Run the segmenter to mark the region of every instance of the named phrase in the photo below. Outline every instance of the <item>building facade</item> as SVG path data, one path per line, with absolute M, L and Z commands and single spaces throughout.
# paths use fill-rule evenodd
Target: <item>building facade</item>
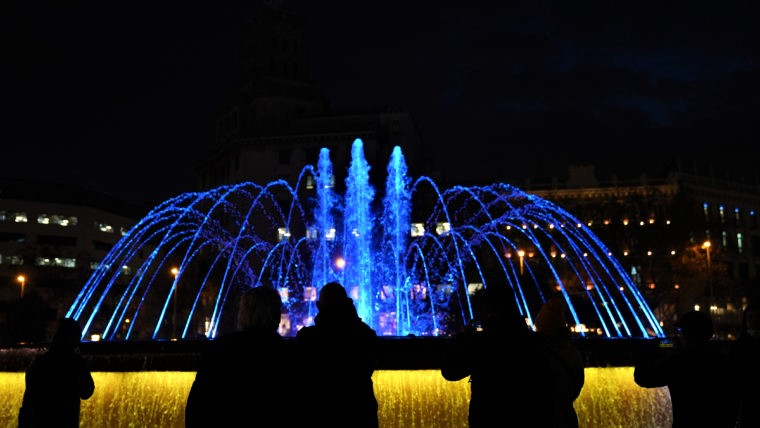
M 57 317 L 64 316 L 79 291 L 110 250 L 137 221 L 141 214 L 138 209 L 103 195 L 66 185 L 5 179 L 0 181 L 0 333 L 0 341 L 43 340 L 50 337 L 48 328 Z M 119 267 L 128 273 L 130 267 Z
M 555 203 L 571 213 L 595 232 L 631 275 L 653 309 L 666 331 L 673 332 L 673 324 L 681 313 L 691 309 L 709 310 L 716 323 L 718 334 L 728 339 L 734 336 L 740 323 L 741 309 L 750 300 L 760 296 L 760 228 L 758 222 L 760 207 L 760 186 L 677 171 L 670 172 L 666 177 L 650 179 L 643 175 L 637 180 L 625 181 L 615 180 L 604 182 L 594 177 L 594 166 L 571 166 L 566 181 L 544 185 L 526 184 L 525 190 Z
M 411 169 L 416 169 L 422 156 L 421 143 L 415 123 L 407 111 L 383 109 L 375 111 L 342 113 L 332 111 L 327 100 L 309 74 L 307 30 L 301 19 L 286 12 L 278 2 L 269 2 L 260 6 L 241 37 L 235 83 L 223 105 L 219 109 L 216 127 L 216 140 L 213 148 L 197 170 L 200 190 L 206 190 L 222 185 L 251 181 L 262 185 L 279 178 L 295 186 L 304 165 L 317 165 L 320 149 L 327 147 L 337 176 L 350 165 L 352 142 L 358 138 L 363 139 L 366 161 L 377 168 L 384 168 L 395 145 L 401 148 Z M 379 173 L 374 178 L 380 180 Z

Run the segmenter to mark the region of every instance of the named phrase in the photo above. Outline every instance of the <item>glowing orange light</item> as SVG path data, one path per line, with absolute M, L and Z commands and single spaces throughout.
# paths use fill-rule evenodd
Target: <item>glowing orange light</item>
M 346 262 L 342 257 L 338 257 L 335 262 L 335 266 L 340 269 L 341 269 L 345 268 Z

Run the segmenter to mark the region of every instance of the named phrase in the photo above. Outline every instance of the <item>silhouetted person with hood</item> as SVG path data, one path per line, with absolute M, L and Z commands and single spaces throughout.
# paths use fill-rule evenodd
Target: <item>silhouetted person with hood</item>
M 79 428 L 81 400 L 89 399 L 94 393 L 95 385 L 89 369 L 79 350 L 82 333 L 81 328 L 76 320 L 71 318 L 63 318 L 58 321 L 58 325 L 50 346 L 46 352 L 36 357 L 27 369 L 25 376 L 25 390 L 21 407 L 19 412 L 18 423 L 19 428 L 57 427 L 66 428 Z
M 691 311 L 684 314 L 675 326 L 681 330 L 674 348 L 668 352 L 656 346 L 643 351 L 634 367 L 634 379 L 637 385 L 648 388 L 667 386 L 670 394 L 672 407 L 672 427 L 677 428 L 691 427 L 734 428 L 737 407 L 732 384 L 732 371 L 728 355 L 712 346 L 710 340 L 714 332 L 712 321 L 708 314 L 698 311 Z
M 737 427 L 760 427 L 760 307 L 755 303 L 751 303 L 743 309 L 741 330 L 737 339 L 731 343 L 729 353 L 732 363 L 737 371 L 737 383 L 736 390 L 739 406 L 737 420 Z
M 483 298 L 484 317 L 482 321 L 482 331 L 469 327 L 457 335 L 452 351 L 445 358 L 440 372 L 447 381 L 458 381 L 469 376 L 471 392 L 468 419 L 470 428 L 497 427 L 551 427 L 554 419 L 554 405 L 557 399 L 557 381 L 548 359 L 548 352 L 540 336 L 528 328 L 525 320 L 517 311 L 513 296 L 504 288 L 498 288 L 494 285 L 486 289 Z
M 372 377 L 375 367 L 378 348 L 378 339 L 375 331 L 360 319 L 352 301 L 341 284 L 331 281 L 321 289 L 317 303 L 318 313 L 314 320 L 314 325 L 301 328 L 295 336 L 300 358 L 309 364 L 303 379 L 305 399 L 311 406 L 309 422 L 315 426 L 365 428 L 373 428 L 378 426 L 377 404 Z
M 209 343 L 209 348 L 204 354 L 188 395 L 185 410 L 185 427 L 204 427 L 223 428 L 236 426 L 277 427 L 296 426 L 291 407 L 287 402 L 289 383 L 288 374 L 292 368 L 289 362 L 289 356 L 284 347 L 284 340 L 278 333 L 282 304 L 280 294 L 271 287 L 260 286 L 246 290 L 241 296 L 237 324 L 237 331 L 220 336 Z

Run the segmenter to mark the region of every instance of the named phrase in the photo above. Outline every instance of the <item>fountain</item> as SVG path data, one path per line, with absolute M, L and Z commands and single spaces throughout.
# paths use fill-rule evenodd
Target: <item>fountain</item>
M 395 146 L 389 160 L 383 197 L 377 199 L 360 139 L 354 140 L 346 179 L 342 183 L 334 176 L 328 148 L 321 149 L 316 166 L 304 166 L 294 187 L 282 180 L 261 184 L 247 182 L 179 195 L 156 206 L 120 240 L 86 282 L 67 313 L 82 323 L 86 339 L 96 334 L 106 341 L 212 338 L 233 327 L 237 297 L 245 287 L 263 285 L 277 288 L 286 306 L 279 332 L 292 337 L 301 326 L 312 324 L 319 288 L 328 281 L 338 281 L 346 286 L 362 319 L 383 336 L 450 336 L 479 316 L 479 300 L 482 290 L 493 286 L 506 287 L 530 326 L 541 304 L 551 295 L 561 295 L 567 303 L 576 337 L 621 338 L 650 338 L 665 337 L 657 320 L 621 264 L 589 228 L 559 206 L 507 184 L 440 189 L 430 177 L 409 178 L 402 150 Z

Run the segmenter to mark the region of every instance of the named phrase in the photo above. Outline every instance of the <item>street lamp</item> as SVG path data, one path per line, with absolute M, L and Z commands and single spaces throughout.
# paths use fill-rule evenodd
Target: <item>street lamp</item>
M 519 259 L 520 273 L 521 277 L 524 273 L 524 259 L 525 253 L 523 250 L 519 250 L 518 253 Z
M 23 298 L 24 296 L 24 292 L 26 279 L 25 275 L 21 274 L 19 274 L 16 279 L 20 284 L 20 297 Z
M 172 267 L 170 271 L 174 279 L 172 287 L 173 289 L 173 318 L 172 322 L 173 332 L 173 338 L 177 338 L 177 324 L 178 320 L 177 315 L 178 315 L 177 310 L 177 277 L 179 272 L 177 267 Z
M 711 242 L 708 240 L 702 244 L 702 248 L 706 250 L 707 274 L 708 280 L 709 302 L 710 307 L 712 307 L 714 298 L 712 281 L 711 276 Z

